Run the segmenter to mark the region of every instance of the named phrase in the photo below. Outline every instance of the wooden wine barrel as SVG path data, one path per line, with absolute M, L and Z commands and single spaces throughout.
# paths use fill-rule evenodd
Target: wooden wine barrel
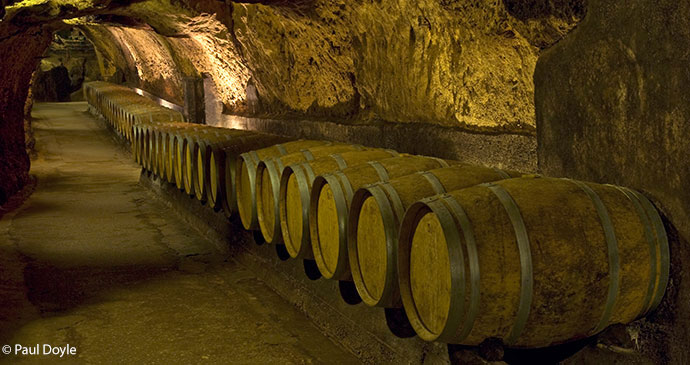
M 172 173 L 172 169 L 169 165 L 170 153 L 170 142 L 171 134 L 180 133 L 189 133 L 193 131 L 198 130 L 203 127 L 194 124 L 184 123 L 155 123 L 149 125 L 149 155 L 148 160 L 151 167 L 151 171 L 156 174 L 170 180 Z
M 347 253 L 347 221 L 350 204 L 355 191 L 365 185 L 380 181 L 385 181 L 410 174 L 415 172 L 449 166 L 453 162 L 431 157 L 417 156 L 403 156 L 373 162 L 352 167 L 330 174 L 326 174 L 316 177 L 313 183 L 309 207 L 309 225 L 313 254 L 319 270 L 326 279 L 347 280 L 351 279 Z
M 145 122 L 145 124 L 140 125 L 141 136 L 140 136 L 139 159 L 139 163 L 144 169 L 148 169 L 147 163 L 149 151 L 150 150 L 149 145 L 150 130 L 153 126 Z
M 356 191 L 353 197 L 348 218 L 348 256 L 353 279 L 363 302 L 371 306 L 394 307 L 401 307 L 397 275 L 399 226 L 408 207 L 420 199 L 431 196 L 476 185 L 482 183 L 495 181 L 521 176 L 521 174 L 487 167 L 467 164 L 460 164 L 455 166 L 427 171 L 422 171 L 395 179 L 366 186 Z
M 152 115 L 148 115 L 152 120 L 139 124 L 137 130 L 138 128 L 140 136 L 136 142 L 137 147 L 133 147 L 133 151 L 142 166 L 146 169 L 153 172 L 158 173 L 159 152 L 160 148 L 159 143 L 160 136 L 159 129 L 169 125 L 174 124 L 166 121 L 162 122 Z M 168 114 L 157 114 L 158 117 L 163 116 L 168 117 Z M 173 123 L 176 124 L 187 124 L 185 123 Z
M 189 144 L 190 138 L 190 133 L 185 130 L 181 130 L 171 135 L 172 141 L 172 146 L 171 150 L 172 154 L 174 170 L 174 179 L 176 187 L 180 190 L 188 192 L 191 196 L 192 188 L 189 177 L 189 173 L 192 167 L 191 166 L 192 156 Z M 190 163 L 189 167 L 187 164 L 188 160 Z
M 151 124 L 143 122 L 135 124 L 134 133 L 135 135 L 133 145 L 134 146 L 132 150 L 135 156 L 135 161 L 143 167 L 144 164 L 145 154 L 147 152 L 147 148 L 146 144 L 148 143 L 147 136 L 147 131 Z
M 188 127 L 170 128 L 166 134 L 167 145 L 166 149 L 167 153 L 166 170 L 167 170 L 166 174 L 169 182 L 175 184 L 178 189 L 183 190 L 184 188 L 184 183 L 182 179 L 182 161 L 180 157 L 182 154 L 182 146 L 186 131 L 195 129 L 196 124 L 182 123 Z
M 237 212 L 235 184 L 236 161 L 240 154 L 248 152 L 252 150 L 290 141 L 290 138 L 267 134 L 256 133 L 254 135 L 246 137 L 242 143 L 235 141 L 229 144 L 222 144 L 212 146 L 209 159 L 209 167 L 207 177 L 207 182 L 208 200 L 211 206 L 216 210 L 222 209 L 226 217 L 229 218 Z
M 143 141 L 143 125 L 137 123 L 134 128 L 134 136 L 133 147 L 132 151 L 134 156 L 134 159 L 137 164 L 141 164 L 142 159 Z
M 195 148 L 196 142 L 202 139 L 210 137 L 213 132 L 212 130 L 205 128 L 202 129 L 191 131 L 184 133 L 182 148 L 182 175 L 184 190 L 188 195 L 193 196 L 195 195 L 193 179 L 195 172 L 195 163 L 197 158 Z
M 161 176 L 161 169 L 160 156 L 162 152 L 162 148 L 163 130 L 164 126 L 160 125 L 154 125 L 151 130 L 150 134 L 151 142 L 151 154 L 150 158 L 151 172 L 156 175 Z
M 307 140 L 299 140 L 281 144 L 277 144 L 273 146 L 251 151 L 240 155 L 236 165 L 235 182 L 238 212 L 242 223 L 245 229 L 252 230 L 259 230 L 256 206 L 256 185 L 255 181 L 256 175 L 256 169 L 259 163 L 264 159 L 276 156 L 280 156 L 317 146 L 333 144 L 329 141 Z
M 173 162 L 172 163 L 174 167 L 173 171 L 174 175 L 175 186 L 180 190 L 184 190 L 183 171 L 183 157 L 182 159 L 184 140 L 184 136 L 180 134 L 171 134 L 172 142 L 172 146 L 171 150 Z
M 168 124 L 167 124 L 156 127 L 154 134 L 155 138 L 154 137 L 155 146 L 154 153 L 153 172 L 157 175 L 164 178 L 166 173 L 165 168 L 165 159 L 167 152 L 167 144 L 168 133 L 167 135 Z
M 314 147 L 290 154 L 266 159 L 260 162 L 257 167 L 256 178 L 256 190 L 257 216 L 259 223 L 260 231 L 267 243 L 283 244 L 282 233 L 280 229 L 279 210 L 279 200 L 280 182 L 281 176 L 285 166 L 295 163 L 307 161 L 312 161 L 317 158 L 342 152 L 361 151 L 366 149 L 360 145 L 353 145 L 337 144 L 339 145 L 321 146 Z
M 149 123 L 162 125 L 171 124 L 185 124 L 190 125 L 189 123 L 185 123 L 182 114 L 171 110 L 165 110 L 161 111 L 159 106 L 157 110 L 152 110 L 151 106 L 145 106 L 141 107 L 137 106 L 131 106 L 126 112 L 126 116 L 124 122 L 125 135 L 130 141 L 134 139 L 133 134 L 134 126 L 141 123 Z
M 160 151 L 159 155 L 161 168 L 161 177 L 168 181 L 170 183 L 175 183 L 175 170 L 174 172 L 175 164 L 174 165 L 175 157 L 175 143 L 174 134 L 187 130 L 192 130 L 197 128 L 196 124 L 182 123 L 170 123 L 163 126 L 159 127 L 160 133 Z
M 143 166 L 149 173 L 152 169 L 152 164 L 154 148 L 154 133 L 156 126 L 153 124 L 147 124 L 144 135 L 145 142 L 143 158 Z
M 217 133 L 207 138 L 197 139 L 194 143 L 194 149 L 196 157 L 194 161 L 193 174 L 192 179 L 194 187 L 194 193 L 198 201 L 206 202 L 208 194 L 208 186 L 207 181 L 211 162 L 210 159 L 213 146 L 243 142 L 248 138 L 256 134 L 257 132 L 231 129 L 228 129 L 229 133 Z
M 196 130 L 196 125 L 190 124 L 190 128 L 182 128 L 178 130 L 171 131 L 168 136 L 169 142 L 169 162 L 172 166 L 172 171 L 173 181 L 178 189 L 184 191 L 185 189 L 184 176 L 185 164 L 184 155 L 185 151 L 184 148 L 186 144 L 188 133 Z
M 142 151 L 142 166 L 148 171 L 153 171 L 153 160 L 155 149 L 155 137 L 157 125 L 152 123 L 146 123 L 144 130 L 144 145 Z
M 356 151 L 339 153 L 309 161 L 293 164 L 286 167 L 281 175 L 278 208 L 281 231 L 287 251 L 292 258 L 298 258 L 309 259 L 313 258 L 309 228 L 309 202 L 312 184 L 315 177 L 326 173 L 330 173 L 371 161 L 375 161 L 400 156 L 398 152 L 391 150 L 370 150 L 368 151 Z
M 173 154 L 173 147 L 172 134 L 177 131 L 185 127 L 180 126 L 186 123 L 177 123 L 163 127 L 161 134 L 161 158 L 162 172 L 161 177 L 170 183 L 174 183 L 174 167 L 173 163 L 174 159 Z
M 208 173 L 210 166 L 210 156 L 214 146 L 230 145 L 237 144 L 243 144 L 250 137 L 257 135 L 258 133 L 253 131 L 224 128 L 220 128 L 209 136 L 195 140 L 194 150 L 197 157 L 194 162 L 193 175 L 194 192 L 197 199 L 203 202 L 207 201 L 207 189 Z
M 142 105 L 134 104 L 126 106 L 124 125 L 125 135 L 130 142 L 133 142 L 135 138 L 135 128 L 140 124 L 159 124 L 170 123 L 174 124 L 178 123 L 185 124 L 181 114 L 170 110 L 161 111 L 160 105 L 155 108 L 150 105 Z
M 669 274 L 669 250 L 666 234 L 658 212 L 644 196 L 627 188 L 551 178 L 517 178 L 478 186 L 428 198 L 415 203 L 408 209 L 402 222 L 399 243 L 399 283 L 405 311 L 418 335 L 425 340 L 475 345 L 490 337 L 502 339 L 509 346 L 522 348 L 546 346 L 597 334 L 611 324 L 629 322 L 650 312 L 658 305 L 664 294 Z
M 136 155 L 136 159 L 138 164 L 144 167 L 145 161 L 145 157 L 147 150 L 147 130 L 149 125 L 145 123 L 142 123 L 137 126 L 138 142 L 137 141 Z
M 151 161 L 152 171 L 156 176 L 161 176 L 162 168 L 161 168 L 163 164 L 161 163 L 163 151 L 163 133 L 162 129 L 165 127 L 160 126 L 156 126 L 153 130 L 152 136 L 153 138 L 153 143 Z
M 143 168 L 145 164 L 146 154 L 148 150 L 148 131 L 149 125 L 144 123 L 138 125 L 139 136 L 137 146 L 137 161 Z

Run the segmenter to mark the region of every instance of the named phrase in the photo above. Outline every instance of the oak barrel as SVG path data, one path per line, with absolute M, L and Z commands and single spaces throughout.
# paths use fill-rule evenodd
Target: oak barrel
M 295 163 L 307 161 L 312 161 L 317 158 L 330 155 L 341 152 L 362 151 L 366 149 L 360 145 L 335 144 L 327 146 L 317 146 L 286 155 L 273 157 L 261 161 L 257 167 L 256 176 L 256 190 L 257 216 L 259 223 L 260 231 L 264 239 L 268 243 L 282 244 L 283 242 L 279 218 L 279 200 L 280 182 L 281 176 L 285 166 Z
M 245 229 L 252 230 L 258 230 L 259 228 L 256 207 L 256 169 L 259 163 L 264 159 L 276 156 L 280 156 L 317 146 L 333 144 L 331 142 L 316 140 L 297 140 L 268 147 L 244 153 L 239 156 L 236 165 L 235 182 L 238 211 L 241 221 Z
M 228 143 L 213 145 L 209 154 L 209 167 L 207 175 L 207 181 L 208 201 L 213 208 L 218 210 L 222 209 L 226 217 L 230 217 L 237 213 L 235 182 L 236 162 L 239 155 L 252 150 L 290 141 L 291 138 L 274 135 L 257 133 L 247 137 L 240 144 L 238 140 Z
M 643 316 L 655 308 L 663 297 L 669 274 L 669 250 L 666 234 L 658 212 L 644 196 L 627 188 L 551 178 L 517 178 L 486 184 L 428 198 L 413 204 L 406 213 L 401 225 L 398 256 L 399 282 L 404 308 L 416 332 L 423 340 L 475 345 L 492 336 L 513 347 L 542 347 L 594 335 L 613 323 L 626 323 Z
M 292 258 L 313 258 L 309 228 L 309 202 L 312 184 L 315 177 L 326 173 L 330 173 L 371 161 L 375 161 L 400 156 L 398 152 L 391 150 L 369 150 L 367 151 L 355 151 L 339 153 L 309 161 L 293 164 L 286 167 L 281 175 L 278 208 L 281 231 L 286 248 Z
M 450 162 L 432 157 L 414 156 L 402 156 L 376 161 L 348 168 L 330 174 L 326 174 L 316 177 L 313 183 L 309 208 L 309 225 L 311 241 L 314 258 L 320 271 L 326 279 L 346 280 L 351 278 L 347 256 L 347 221 L 350 204 L 355 191 L 365 185 L 380 181 L 385 181 L 419 171 L 449 166 Z
M 450 167 L 419 172 L 385 182 L 376 183 L 357 190 L 353 196 L 348 219 L 348 256 L 353 279 L 363 302 L 371 306 L 394 307 L 401 307 L 397 274 L 399 225 L 407 208 L 419 199 L 488 182 L 521 176 L 520 173 L 503 171 L 499 169 L 468 164 L 461 164 Z
M 200 129 L 198 130 L 194 130 L 183 133 L 182 144 L 182 152 L 181 156 L 182 160 L 182 179 L 185 193 L 191 196 L 195 196 L 194 184 L 194 180 L 197 157 L 196 150 L 197 142 L 206 138 L 210 138 L 214 133 L 215 131 L 208 129 Z
M 176 123 L 163 126 L 157 126 L 160 132 L 159 147 L 160 151 L 159 156 L 159 162 L 162 166 L 162 175 L 166 178 L 168 182 L 179 184 L 178 188 L 183 189 L 182 173 L 181 166 L 177 165 L 178 158 L 182 151 L 178 149 L 178 143 L 188 134 L 202 129 L 205 127 L 194 124 L 184 123 Z
M 207 199 L 207 177 L 210 161 L 210 153 L 213 146 L 218 146 L 226 144 L 241 143 L 247 138 L 256 135 L 257 132 L 252 131 L 224 128 L 218 128 L 209 135 L 199 138 L 194 141 L 194 153 L 196 157 L 193 162 L 194 162 L 192 179 L 195 197 L 200 201 L 205 202 Z

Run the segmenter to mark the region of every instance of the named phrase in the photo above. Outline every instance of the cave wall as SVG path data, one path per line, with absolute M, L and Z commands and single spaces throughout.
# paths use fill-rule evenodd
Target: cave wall
M 78 29 L 66 29 L 56 33 L 50 46 L 43 55 L 39 66 L 32 81 L 32 90 L 33 98 L 39 102 L 76 101 L 83 99 L 83 94 L 80 92 L 83 82 L 103 80 L 93 46 Z
M 179 105 L 183 103 L 184 99 L 180 92 L 185 71 L 182 65 L 177 64 L 171 52 L 169 44 L 165 38 L 152 31 L 127 27 L 108 26 L 107 30 L 111 33 L 124 52 L 128 71 L 124 75 L 135 76 L 130 79 L 126 79 L 126 84 L 135 85 L 146 90 L 153 90 L 157 96 L 163 97 Z
M 535 75 L 539 168 L 546 174 L 628 186 L 639 190 L 652 199 L 668 220 L 668 229 L 671 239 L 672 273 L 668 291 L 660 310 L 648 320 L 640 337 L 642 350 L 659 363 L 685 363 L 689 361 L 690 348 L 687 341 L 690 335 L 690 285 L 687 266 L 690 261 L 690 253 L 687 243 L 690 238 L 690 191 L 687 187 L 690 177 L 690 122 L 690 104 L 687 97 L 690 87 L 690 28 L 686 25 L 690 15 L 690 3 L 670 0 L 637 0 L 622 2 L 607 0 L 590 0 L 588 15 L 573 33 L 542 55 L 537 66 Z
M 182 30 L 189 37 L 171 37 L 169 40 L 174 50 L 182 59 L 187 59 L 199 74 L 204 74 L 213 81 L 219 100 L 223 103 L 225 112 L 235 114 L 248 114 L 246 95 L 246 87 L 250 78 L 250 72 L 236 46 L 231 32 L 226 25 L 219 21 L 220 15 L 202 14 L 191 18 L 187 23 L 183 25 Z
M 231 35 L 226 26 L 221 23 L 212 15 L 202 14 L 195 16 L 181 16 L 173 23 L 175 27 L 174 34 L 165 35 L 148 26 L 134 26 L 107 24 L 89 24 L 80 26 L 95 46 L 99 64 L 105 80 L 143 89 L 159 97 L 180 105 L 184 104 L 183 79 L 189 77 L 200 78 L 202 74 L 207 74 L 215 85 L 226 112 L 233 113 L 246 113 L 246 86 L 250 76 L 241 56 L 237 54 Z
M 32 100 L 29 95 L 32 78 L 39 64 L 43 54 L 50 44 L 55 32 L 71 27 L 62 20 L 111 12 L 116 8 L 126 6 L 126 2 L 113 3 L 107 0 L 91 0 L 76 4 L 52 1 L 40 2 L 28 2 L 4 1 L 0 3 L 0 62 L 0 120 L 0 205 L 4 204 L 8 199 L 25 185 L 29 178 L 30 161 L 26 141 L 31 142 L 31 134 L 25 132 L 25 124 L 28 129 L 30 125 L 25 117 Z
M 409 1 L 395 0 L 367 1 L 316 0 L 304 2 L 266 2 L 274 5 L 228 2 L 224 5 L 213 1 L 181 2 L 185 7 L 177 7 L 161 1 L 149 1 L 131 5 L 125 13 L 138 20 L 122 25 L 86 25 L 104 66 L 113 77 L 179 103 L 180 78 L 206 73 L 213 79 L 226 112 L 239 115 L 300 119 L 317 119 L 353 124 L 379 121 L 432 124 L 477 132 L 535 134 L 533 70 L 541 50 L 552 45 L 570 31 L 584 14 L 584 0 L 540 0 L 517 2 L 509 0 L 437 1 Z M 247 90 L 255 91 L 256 100 L 250 106 L 247 100 Z M 157 56 L 142 52 L 142 48 L 156 50 Z
M 554 43 L 570 30 L 584 13 L 583 1 L 533 1 L 517 2 L 486 0 L 405 1 L 401 0 L 364 1 L 316 0 L 308 10 L 256 4 L 233 4 L 233 30 L 254 79 L 262 106 L 271 112 L 285 111 L 342 120 L 384 120 L 390 122 L 420 122 L 478 131 L 534 133 L 533 72 L 540 50 Z M 528 9 L 534 3 L 541 3 L 544 8 Z
M 0 205 L 4 202 L 27 182 L 30 163 L 26 148 L 24 128 L 25 107 L 32 76 L 39 62 L 41 55 L 52 39 L 53 30 L 40 27 L 30 27 L 18 32 L 14 29 L 0 28 L 0 75 L 4 75 L 0 85 Z

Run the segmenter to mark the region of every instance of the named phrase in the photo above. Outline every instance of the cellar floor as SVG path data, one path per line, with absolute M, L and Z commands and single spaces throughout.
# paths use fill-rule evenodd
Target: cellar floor
M 44 346 L 73 347 L 77 355 L 64 356 L 0 355 L 0 363 L 33 363 L 37 361 L 77 363 L 311 363 L 315 362 L 354 363 L 358 360 L 323 334 L 302 314 L 241 265 L 217 251 L 215 247 L 190 228 L 138 184 L 140 169 L 97 120 L 85 112 L 87 105 L 81 102 L 36 104 L 33 110 L 37 155 L 32 164 L 32 173 L 37 179 L 34 193 L 19 207 L 4 214 L 0 220 L 0 345 Z

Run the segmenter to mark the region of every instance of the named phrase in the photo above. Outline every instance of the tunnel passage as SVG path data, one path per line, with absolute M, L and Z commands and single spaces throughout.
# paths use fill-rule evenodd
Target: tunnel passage
M 678 361 L 687 350 L 684 267 L 688 229 L 684 181 L 688 178 L 684 121 L 687 114 L 682 99 L 686 76 L 682 15 L 689 11 L 685 3 L 640 1 L 613 6 L 603 1 L 424 1 L 414 2 L 271 1 L 187 2 L 90 0 L 86 1 L 2 2 L 0 29 L 0 71 L 8 77 L 0 83 L 0 205 L 29 182 L 30 156 L 39 157 L 32 135 L 30 112 L 34 101 L 80 99 L 82 81 L 100 80 L 133 88 L 182 112 L 171 112 L 137 98 L 147 106 L 125 116 L 122 104 L 93 107 L 115 122 L 116 132 L 132 141 L 136 159 L 146 170 L 141 182 L 173 202 L 185 197 L 178 210 L 203 216 L 217 228 L 227 225 L 208 217 L 240 217 L 248 211 L 254 238 L 288 265 L 299 260 L 298 278 L 306 272 L 314 281 L 304 287 L 319 288 L 334 277 L 352 306 L 326 301 L 332 307 L 353 311 L 373 324 L 367 330 L 392 344 L 384 318 L 395 333 L 404 335 L 416 326 L 469 330 L 438 314 L 440 295 L 424 295 L 424 290 L 449 290 L 442 283 L 460 285 L 457 279 L 426 287 L 417 280 L 408 301 L 419 302 L 421 313 L 402 317 L 396 245 L 399 225 L 417 198 L 466 186 L 428 171 L 447 168 L 467 170 L 451 161 L 492 167 L 479 183 L 533 173 L 628 187 L 650 201 L 661 216 L 670 240 L 670 284 L 657 311 L 650 311 L 659 295 L 651 288 L 637 312 L 650 314 L 628 325 L 611 327 L 592 339 L 572 342 L 574 347 L 544 350 L 574 359 L 630 356 L 660 362 Z M 281 193 L 283 151 L 273 157 L 259 180 L 251 172 L 235 175 L 232 154 L 216 147 L 236 137 L 205 130 L 210 126 L 254 131 L 242 137 L 258 151 L 275 144 L 285 146 L 285 160 L 299 165 Z M 540 353 L 512 348 L 504 327 L 472 347 L 450 347 L 449 359 L 481 358 L 520 362 Z M 594 296 L 609 298 L 610 316 L 626 323 L 615 304 L 620 296 L 630 295 L 626 274 L 617 271 L 622 286 Z M 615 228 L 619 205 L 608 205 L 607 187 L 592 186 L 601 201 L 588 217 L 608 216 Z M 417 240 L 445 242 L 451 223 L 439 215 L 440 230 L 427 212 L 421 225 L 434 231 Z M 531 326 L 534 312 L 525 313 L 529 296 L 519 291 L 507 307 Z M 466 292 L 488 274 L 467 262 Z M 313 205 L 311 175 L 330 174 L 332 164 L 342 172 L 316 184 L 320 195 Z M 290 149 L 296 139 L 329 141 L 333 146 Z M 188 127 L 186 121 L 198 121 L 201 105 L 216 111 L 206 124 Z M 370 321 L 363 306 L 394 306 Z M 626 237 L 635 231 L 647 239 L 663 229 L 656 228 L 624 229 Z M 308 300 L 296 299 L 294 304 L 316 317 L 319 310 Z M 349 349 L 358 353 L 377 352 L 363 339 Z M 659 288 L 663 274 L 656 274 L 657 280 L 631 280 L 636 284 Z M 626 210 L 647 205 L 632 192 Z M 453 219 L 459 223 L 458 206 L 444 198 Z M 597 277 L 615 276 L 615 259 Z M 384 149 L 398 151 L 398 160 L 383 159 Z M 340 146 L 364 145 L 364 151 L 339 151 Z M 244 198 L 225 182 L 239 180 Z M 382 156 L 370 158 L 362 169 L 357 167 L 371 150 Z M 166 124 L 158 128 L 140 127 L 145 121 Z M 527 286 L 528 276 L 519 275 L 519 287 Z M 592 334 L 580 329 L 569 340 Z M 333 333 L 357 332 L 340 326 Z M 423 263 L 424 254 L 410 254 Z M 520 273 L 528 270 L 520 259 Z M 188 202 L 203 202 L 194 209 Z M 442 160 L 452 166 L 433 165 Z

